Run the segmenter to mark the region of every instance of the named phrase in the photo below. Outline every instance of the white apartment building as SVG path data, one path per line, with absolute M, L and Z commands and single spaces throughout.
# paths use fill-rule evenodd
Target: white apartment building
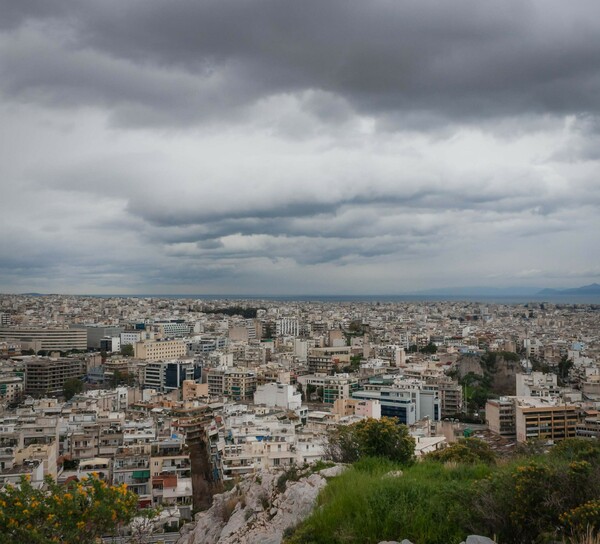
M 300 325 L 298 319 L 290 317 L 284 317 L 286 318 L 281 318 L 276 321 L 276 336 L 298 336 L 300 332 Z
M 532 372 L 529 374 L 516 374 L 516 396 L 537 397 L 554 397 L 560 395 L 560 389 L 557 383 L 557 375 L 552 373 Z
M 269 383 L 267 384 L 258 386 L 254 394 L 254 404 L 258 404 L 265 405 L 269 407 L 278 407 L 290 410 L 296 410 L 300 408 L 301 404 L 301 395 L 294 386 L 278 383 Z

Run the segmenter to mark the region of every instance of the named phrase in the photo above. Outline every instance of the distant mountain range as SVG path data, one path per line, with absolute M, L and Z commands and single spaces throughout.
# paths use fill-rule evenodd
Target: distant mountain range
M 600 295 L 600 284 L 595 283 L 581 287 L 565 289 L 553 289 L 547 288 L 515 286 L 502 288 L 485 286 L 471 286 L 447 288 L 441 288 L 425 290 L 414 293 L 415 295 L 436 296 L 496 296 L 500 297 L 521 296 L 567 295 Z
M 477 296 L 481 295 L 492 296 L 522 296 L 535 295 L 539 290 L 539 288 L 533 287 L 522 287 L 516 286 L 503 288 L 484 286 L 465 286 L 461 287 L 440 288 L 418 291 L 414 295 L 437 296 Z
M 564 289 L 550 289 L 548 288 L 540 290 L 535 294 L 539 295 L 600 295 L 600 284 L 596 283 L 592 283 L 592 284 L 576 288 Z

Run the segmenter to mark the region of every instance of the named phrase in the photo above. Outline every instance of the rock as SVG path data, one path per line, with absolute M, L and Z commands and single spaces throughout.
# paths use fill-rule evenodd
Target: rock
M 466 542 L 465 544 L 495 544 L 495 541 L 487 537 L 475 535 L 471 535 L 467 537 Z
M 337 466 L 330 467 L 322 470 L 318 472 L 322 477 L 328 478 L 335 477 L 341 475 L 346 469 L 347 471 L 347 466 L 343 465 L 335 465 Z
M 328 483 L 322 472 L 311 474 L 309 470 L 305 470 L 305 475 L 297 481 L 288 480 L 285 491 L 281 494 L 277 488 L 277 481 L 281 474 L 281 470 L 262 470 L 258 477 L 250 477 L 242 480 L 234 490 L 215 496 L 210 509 L 197 515 L 195 526 L 191 532 L 182 533 L 176 544 L 281 544 L 285 531 L 296 526 L 312 513 L 319 491 Z M 333 475 L 340 474 L 346 467 L 335 466 L 324 470 Z
M 404 475 L 403 474 L 402 470 L 395 470 L 387 473 L 382 477 L 387 478 L 394 478 L 401 477 Z

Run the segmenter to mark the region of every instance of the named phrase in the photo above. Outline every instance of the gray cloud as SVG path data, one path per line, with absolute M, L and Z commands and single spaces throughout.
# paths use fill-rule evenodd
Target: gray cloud
M 331 98 L 306 100 L 301 107 L 330 125 L 345 121 L 353 115 L 375 116 L 383 128 L 393 122 L 396 128 L 464 122 L 507 115 L 562 114 L 599 110 L 600 6 L 587 0 L 566 11 L 560 2 L 497 1 L 485 5 L 465 0 L 450 3 L 439 1 L 413 2 L 309 1 L 296 6 L 276 1 L 193 2 L 137 1 L 125 3 L 109 0 L 102 2 L 57 2 L 53 13 L 49 8 L 50 2 L 26 3 L 20 15 L 10 2 L 4 60 L 3 87 L 8 96 L 64 106 L 93 105 L 108 108 L 117 124 L 183 126 L 241 114 L 245 109 L 268 97 L 318 90 Z
M 271 0 L 208 2 L 25 0 L 0 3 L 0 216 L 0 290 L 251 292 L 397 291 L 481 282 L 492 277 L 505 284 L 545 282 L 558 286 L 597 278 L 599 207 L 600 6 L 590 0 L 568 7 L 556 1 L 426 2 L 348 1 L 287 3 Z

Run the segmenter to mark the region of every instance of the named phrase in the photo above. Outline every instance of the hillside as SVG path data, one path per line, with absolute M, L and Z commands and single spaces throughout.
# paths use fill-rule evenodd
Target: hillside
M 588 285 L 576 288 L 564 289 L 544 289 L 538 292 L 537 295 L 600 295 L 600 284 L 596 283 L 593 283 Z

